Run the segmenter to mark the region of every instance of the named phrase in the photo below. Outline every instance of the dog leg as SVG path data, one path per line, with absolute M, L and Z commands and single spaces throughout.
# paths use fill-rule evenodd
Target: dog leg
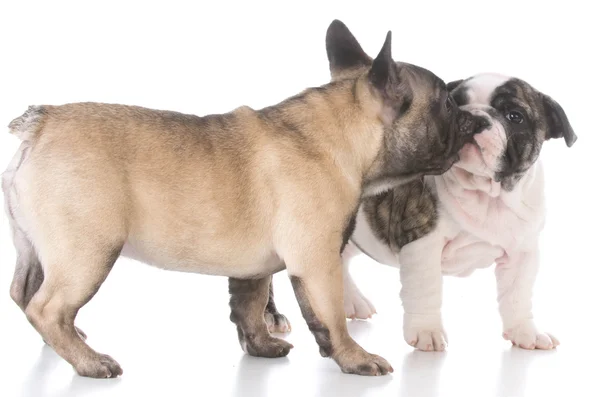
M 287 266 L 295 293 L 303 315 L 319 346 L 321 355 L 325 357 L 332 357 L 338 364 L 343 372 L 362 375 L 383 375 L 393 371 L 391 365 L 383 358 L 367 352 L 354 341 L 348 333 L 343 304 L 343 287 L 341 258 L 338 251 L 324 248 L 313 247 L 296 251 L 304 254 L 285 261 Z M 341 245 L 332 244 L 333 248 Z
M 515 345 L 525 349 L 542 349 L 546 350 L 554 348 L 559 345 L 559 341 L 552 335 L 538 330 L 533 320 L 532 307 L 532 296 L 534 284 L 539 264 L 539 254 L 537 248 L 527 252 L 523 252 L 510 257 L 504 257 L 498 260 L 495 273 L 497 282 L 499 311 L 503 322 L 503 337 Z
M 229 278 L 229 292 L 231 295 L 230 302 L 231 312 L 230 319 L 237 327 L 239 341 L 241 346 L 244 351 L 253 356 L 274 358 L 275 357 L 285 357 L 293 347 L 290 343 L 278 338 L 272 337 L 269 333 L 264 317 L 265 310 L 269 295 L 269 286 L 271 282 L 271 276 L 259 279 L 241 279 Z
M 350 241 L 346 246 L 342 253 L 344 292 L 344 309 L 347 318 L 356 319 L 366 319 L 371 318 L 373 314 L 376 314 L 376 310 L 374 306 L 362 293 L 355 283 L 349 271 L 350 261 L 353 257 L 360 254 L 360 250 Z
M 291 324 L 285 315 L 278 312 L 274 299 L 273 285 L 273 281 L 271 276 L 269 287 L 269 296 L 267 304 L 264 313 L 264 318 L 270 333 L 286 333 L 291 332 Z
M 10 295 L 14 302 L 25 312 L 31 300 L 40 288 L 44 280 L 44 273 L 38 257 L 31 243 L 26 237 L 24 233 L 15 226 L 13 236 L 14 243 L 17 253 L 17 261 L 12 282 L 10 288 Z M 80 338 L 85 340 L 88 336 L 80 329 L 76 326 L 75 329 Z
M 11 195 L 11 191 L 14 175 L 14 170 L 10 169 L 3 176 L 2 182 L 5 200 L 6 213 L 9 221 L 16 253 L 16 263 L 13 277 L 10 288 L 10 295 L 14 302 L 25 312 L 29 303 L 44 281 L 44 273 L 42 267 L 35 249 L 25 233 L 18 224 L 15 215 L 16 209 L 12 207 L 13 198 Z M 80 329 L 75 327 L 76 331 L 81 338 L 85 340 L 88 336 Z
M 447 336 L 443 327 L 441 314 L 442 298 L 442 280 L 441 257 L 444 241 L 433 233 L 404 246 L 399 258 L 400 266 L 400 275 L 402 286 L 400 295 L 404 309 L 404 317 L 403 328 L 405 341 L 410 345 L 422 351 L 444 351 L 447 345 Z
M 24 311 L 34 295 L 39 289 L 44 279 L 44 274 L 39 260 L 31 243 L 20 230 L 13 228 L 13 240 L 17 255 L 17 259 L 13 278 L 10 289 L 10 295 L 14 302 Z
M 104 247 L 93 247 L 78 240 L 77 244 L 67 244 L 67 247 L 54 247 L 44 258 L 45 277 L 40 287 L 24 310 L 28 319 L 49 345 L 62 357 L 71 364 L 79 375 L 100 378 L 116 377 L 122 374 L 122 370 L 118 363 L 109 356 L 98 353 L 89 347 L 82 339 L 74 325 L 74 319 L 79 309 L 91 299 L 107 276 L 114 263 L 120 254 L 121 246 L 115 246 L 111 249 Z

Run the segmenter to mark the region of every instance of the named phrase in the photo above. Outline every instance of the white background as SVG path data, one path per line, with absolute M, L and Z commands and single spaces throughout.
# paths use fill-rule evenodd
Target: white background
M 459 396 L 590 395 L 598 393 L 598 315 L 600 266 L 598 228 L 598 112 L 599 31 L 597 11 L 583 2 L 546 3 L 495 1 L 429 3 L 422 1 L 312 3 L 200 2 L 39 2 L 13 1 L 0 4 L 0 124 L 6 125 L 32 104 L 58 104 L 80 101 L 122 103 L 199 114 L 225 112 L 243 104 L 258 108 L 275 103 L 308 87 L 326 83 L 329 77 L 324 42 L 326 28 L 333 18 L 344 20 L 369 54 L 376 55 L 388 29 L 393 31 L 393 58 L 427 67 L 447 81 L 490 70 L 522 78 L 563 104 L 580 141 L 570 150 L 560 140 L 546 144 L 542 154 L 547 176 L 548 216 L 542 243 L 542 264 L 533 302 L 539 324 L 559 337 L 563 345 L 553 352 L 528 352 L 513 348 L 501 338 L 492 268 L 478 272 L 468 279 L 446 279 L 444 312 L 450 343 L 446 354 L 413 352 L 402 339 L 398 271 L 377 265 L 362 256 L 352 268 L 358 283 L 380 312 L 371 322 L 349 322 L 350 333 L 366 348 L 387 357 L 397 371 L 389 377 L 371 378 L 343 375 L 332 361 L 323 359 L 301 316 L 285 273 L 277 274 L 275 286 L 280 310 L 288 315 L 295 330 L 286 338 L 296 346 L 287 358 L 272 360 L 246 357 L 239 347 L 234 326 L 229 321 L 227 282 L 224 278 L 166 272 L 121 259 L 96 297 L 80 313 L 77 324 L 88 333 L 91 346 L 118 359 L 125 371 L 120 379 L 94 380 L 81 378 L 45 345 L 7 294 L 15 260 L 6 218 L 0 215 L 0 396 L 64 396 L 238 395 L 242 396 L 325 395 L 455 395 Z M 3 170 L 18 145 L 17 139 L 4 132 L 0 136 L 0 166 Z

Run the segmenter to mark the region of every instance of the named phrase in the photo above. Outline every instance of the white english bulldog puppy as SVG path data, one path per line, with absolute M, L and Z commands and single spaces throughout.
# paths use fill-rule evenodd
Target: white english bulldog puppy
M 539 264 L 539 236 L 545 222 L 543 168 L 538 158 L 543 143 L 552 138 L 563 138 L 569 148 L 577 139 L 561 106 L 548 96 L 538 91 L 522 80 L 491 74 L 483 74 L 449 84 L 451 96 L 445 106 L 451 107 L 454 100 L 463 109 L 486 118 L 491 125 L 462 148 L 459 161 L 447 172 L 439 176 L 430 176 L 365 199 L 361 205 L 356 220 L 356 228 L 344 252 L 346 316 L 354 318 L 369 318 L 375 311 L 373 305 L 361 293 L 348 272 L 348 260 L 361 251 L 381 263 L 399 267 L 402 286 L 400 295 L 404 309 L 404 338 L 408 344 L 424 351 L 441 351 L 446 348 L 447 340 L 441 317 L 443 275 L 467 276 L 477 269 L 495 264 L 499 306 L 504 338 L 525 349 L 552 349 L 560 343 L 555 337 L 537 328 L 532 314 L 532 291 Z

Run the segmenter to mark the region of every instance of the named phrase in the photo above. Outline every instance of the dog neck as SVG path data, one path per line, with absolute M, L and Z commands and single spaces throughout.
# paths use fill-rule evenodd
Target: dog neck
M 493 199 L 499 197 L 502 191 L 501 183 L 494 181 L 492 177 L 477 174 L 469 171 L 457 165 L 453 165 L 450 170 L 441 176 L 451 192 L 457 195 L 471 191 L 475 191 L 482 192 Z
M 503 190 L 499 183 L 494 181 L 490 178 L 473 174 L 455 165 L 449 171 L 442 175 L 433 177 L 440 201 L 453 218 L 471 230 L 486 230 L 491 233 L 495 231 L 509 229 L 514 231 L 512 238 L 517 240 L 539 232 L 543 226 L 544 210 L 543 183 L 543 173 L 539 160 L 528 170 L 511 191 Z M 512 244 L 518 244 L 516 240 Z
M 306 134 L 306 145 L 316 149 L 322 155 L 330 157 L 332 163 L 336 165 L 353 185 L 360 187 L 365 176 L 371 168 L 380 151 L 383 140 L 384 127 L 381 119 L 382 105 L 371 93 L 365 75 L 355 79 L 340 80 L 315 88 L 309 88 L 300 94 L 272 107 L 258 111 L 266 115 L 274 114 L 276 118 L 285 120 L 285 124 L 300 125 Z

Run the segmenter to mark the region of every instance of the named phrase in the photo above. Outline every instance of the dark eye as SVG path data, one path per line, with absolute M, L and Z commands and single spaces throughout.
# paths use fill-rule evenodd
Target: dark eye
M 524 117 L 523 114 L 517 111 L 511 111 L 506 114 L 507 119 L 511 122 L 516 124 L 520 124 L 524 121 Z

